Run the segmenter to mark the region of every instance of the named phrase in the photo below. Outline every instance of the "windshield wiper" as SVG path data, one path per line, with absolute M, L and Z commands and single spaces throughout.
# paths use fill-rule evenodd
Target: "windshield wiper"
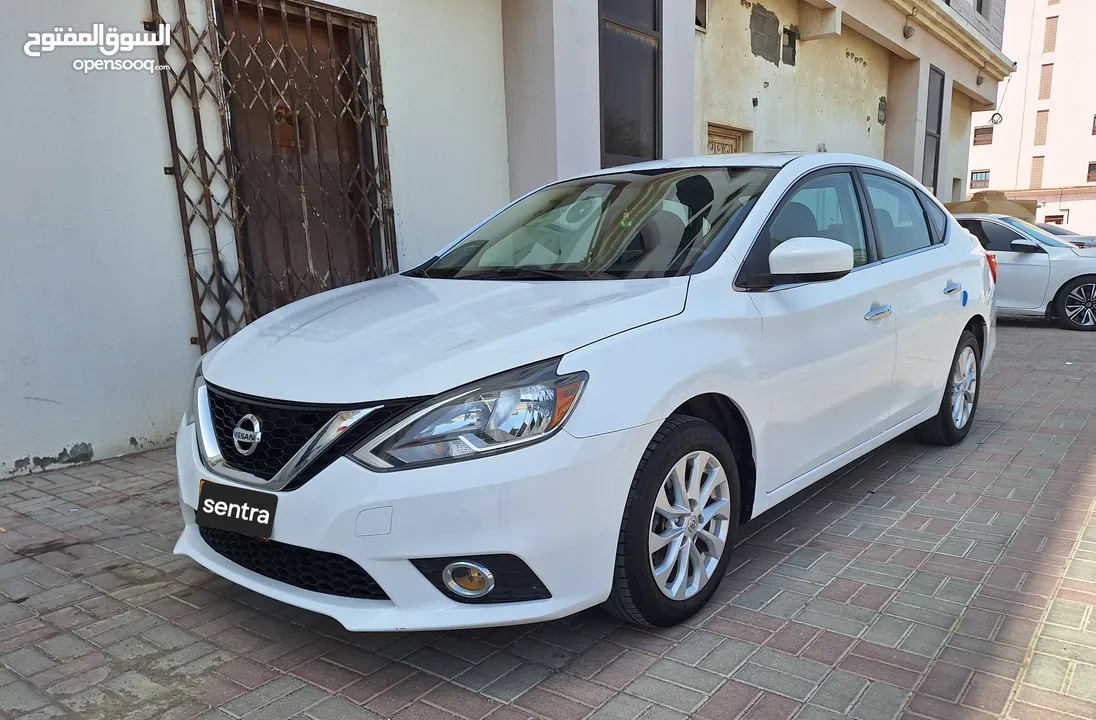
M 550 280 L 555 281 L 605 279 L 620 279 L 618 276 L 603 272 L 579 270 L 555 270 L 533 267 L 504 267 L 470 274 L 457 276 L 457 279 L 482 280 Z

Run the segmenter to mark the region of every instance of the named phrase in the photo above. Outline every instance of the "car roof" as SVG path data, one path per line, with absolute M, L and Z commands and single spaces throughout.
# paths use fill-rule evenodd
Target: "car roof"
M 977 219 L 1001 219 L 1015 217 L 1002 213 L 955 213 L 954 217 L 958 218 Z
M 827 165 L 854 165 L 888 170 L 894 173 L 897 169 L 878 159 L 861 155 L 840 153 L 793 151 L 779 152 L 740 153 L 681 157 L 605 168 L 595 172 L 579 174 L 574 178 L 595 177 L 600 175 L 659 170 L 717 167 L 752 167 L 781 168 L 798 159 L 804 159 L 819 167 Z

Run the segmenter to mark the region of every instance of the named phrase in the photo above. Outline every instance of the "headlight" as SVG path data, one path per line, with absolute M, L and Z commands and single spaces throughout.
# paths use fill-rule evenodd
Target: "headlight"
M 196 422 L 197 416 L 197 392 L 199 387 L 204 384 L 204 379 L 202 371 L 202 358 L 200 357 L 195 368 L 189 396 L 185 408 L 183 419 L 183 424 L 186 425 Z
M 511 449 L 549 437 L 560 429 L 574 409 L 589 376 L 584 371 L 561 376 L 555 373 L 559 358 L 495 376 L 430 400 L 368 440 L 352 453 L 352 457 L 375 469 L 385 470 L 463 460 Z

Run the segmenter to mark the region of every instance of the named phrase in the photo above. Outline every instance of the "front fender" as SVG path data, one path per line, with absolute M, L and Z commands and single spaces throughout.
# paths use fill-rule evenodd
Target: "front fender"
M 587 437 L 662 421 L 683 403 L 702 394 L 715 393 L 728 397 L 743 413 L 752 436 L 768 421 L 768 399 L 763 387 L 761 318 L 749 296 L 729 289 L 719 295 L 722 302 L 699 302 L 692 290 L 684 313 L 600 340 L 565 355 L 558 370 L 562 373 L 583 370 L 591 377 L 573 416 L 568 420 L 567 431 L 577 437 Z

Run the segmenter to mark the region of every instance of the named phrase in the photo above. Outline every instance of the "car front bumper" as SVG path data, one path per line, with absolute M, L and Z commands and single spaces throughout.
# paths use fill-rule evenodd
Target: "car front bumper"
M 388 600 L 356 599 L 314 592 L 258 574 L 221 556 L 205 542 L 194 519 L 201 479 L 249 488 L 211 473 L 201 462 L 192 424 L 181 426 L 177 443 L 180 497 L 185 525 L 174 552 L 189 557 L 216 574 L 276 600 L 330 616 L 352 631 L 434 630 L 519 624 L 562 617 L 605 601 L 610 590 L 624 503 L 640 458 L 658 423 L 581 439 L 562 432 L 545 441 L 516 451 L 469 461 L 396 472 L 376 473 L 346 458 L 339 459 L 297 490 L 280 492 L 271 540 L 341 555 L 360 565 L 386 592 Z M 548 599 L 502 603 L 460 603 L 439 589 L 411 563 L 411 559 L 492 555 L 511 554 L 523 560 L 552 595 Z

